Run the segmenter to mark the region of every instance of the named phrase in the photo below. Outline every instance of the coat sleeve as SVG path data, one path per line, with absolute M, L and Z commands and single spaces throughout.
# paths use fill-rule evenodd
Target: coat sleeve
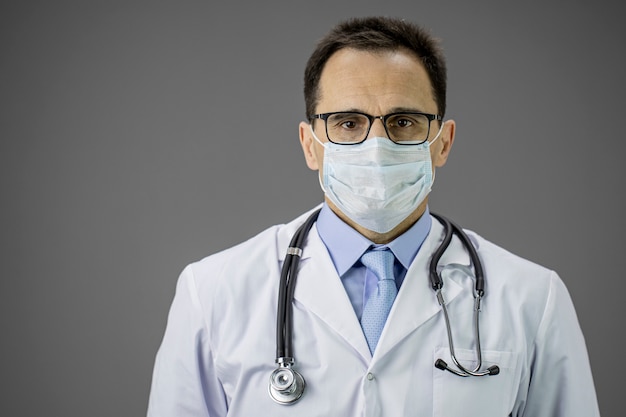
M 151 417 L 218 417 L 225 416 L 227 412 L 225 396 L 215 371 L 212 352 L 208 335 L 207 323 L 209 319 L 202 309 L 197 292 L 192 267 L 188 266 L 182 273 L 178 281 L 175 296 L 170 310 L 163 340 L 156 357 L 147 415 Z
M 542 320 L 540 324 L 534 346 L 534 355 L 531 365 L 530 384 L 525 408 L 516 415 L 530 417 L 595 417 L 600 415 L 586 347 L 570 295 L 560 278 L 553 272 L 551 278 L 549 293 Z

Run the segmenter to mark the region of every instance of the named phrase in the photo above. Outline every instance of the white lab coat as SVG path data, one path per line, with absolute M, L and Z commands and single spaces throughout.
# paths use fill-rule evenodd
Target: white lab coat
M 149 417 L 224 416 L 252 417 L 307 416 L 381 416 L 496 417 L 515 416 L 544 417 L 597 417 L 599 413 L 585 344 L 570 297 L 556 273 L 511 254 L 468 231 L 485 266 L 486 292 L 480 317 L 484 368 L 496 363 L 502 371 L 496 376 L 461 378 L 432 366 L 438 357 L 451 364 L 443 314 L 428 281 L 428 260 L 442 239 L 443 227 L 433 218 L 431 231 L 407 273 L 372 358 L 357 318 L 326 249 L 313 226 L 305 243 L 295 292 L 294 311 L 294 353 L 297 369 L 306 378 L 306 390 L 300 402 L 287 406 L 274 403 L 268 393 L 269 376 L 275 367 L 276 308 L 280 268 L 291 236 L 309 213 L 288 224 L 272 227 L 244 243 L 188 266 L 180 277 L 164 337 L 156 359 L 148 411 Z M 448 304 L 458 359 L 470 366 L 475 357 L 473 323 L 473 281 L 469 257 L 456 237 L 442 258 L 445 297 Z

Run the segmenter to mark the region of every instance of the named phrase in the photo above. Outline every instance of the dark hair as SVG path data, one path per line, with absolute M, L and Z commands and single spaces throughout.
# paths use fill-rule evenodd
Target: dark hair
M 430 79 L 434 98 L 437 105 L 439 114 L 443 117 L 446 106 L 446 66 L 444 57 L 437 40 L 430 35 L 426 30 L 414 24 L 398 19 L 383 17 L 368 17 L 351 19 L 340 23 L 318 42 L 317 46 L 310 57 L 305 68 L 304 85 L 304 93 L 307 119 L 313 114 L 319 100 L 319 83 L 324 66 L 330 57 L 340 49 L 347 48 L 369 51 L 396 51 L 401 48 L 405 48 L 416 55 L 423 64 Z

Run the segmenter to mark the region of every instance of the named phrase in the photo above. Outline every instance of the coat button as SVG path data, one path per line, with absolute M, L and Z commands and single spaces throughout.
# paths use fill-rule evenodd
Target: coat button
M 374 375 L 372 373 L 368 373 L 367 375 L 367 379 L 370 381 L 374 379 Z

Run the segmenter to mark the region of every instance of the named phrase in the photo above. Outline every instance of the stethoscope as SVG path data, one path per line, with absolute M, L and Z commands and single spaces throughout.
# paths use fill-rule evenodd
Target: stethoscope
M 442 307 L 451 357 L 457 369 L 450 368 L 443 359 L 437 359 L 434 364 L 436 368 L 448 371 L 460 377 L 496 375 L 501 371 L 496 364 L 481 371 L 482 361 L 479 326 L 479 314 L 484 293 L 484 277 L 482 265 L 478 255 L 469 238 L 459 226 L 443 216 L 431 213 L 444 226 L 444 239 L 432 256 L 429 266 L 429 278 L 438 302 Z M 290 243 L 281 272 L 278 299 L 276 343 L 276 361 L 277 367 L 270 376 L 269 393 L 272 399 L 280 404 L 287 405 L 295 403 L 302 397 L 306 384 L 303 376 L 294 369 L 295 362 L 292 343 L 293 313 L 292 302 L 294 295 L 298 267 L 301 256 L 304 239 L 317 219 L 320 210 L 316 210 L 295 233 Z M 453 234 L 457 235 L 470 256 L 475 276 L 474 301 L 474 326 L 476 345 L 476 366 L 470 370 L 460 364 L 456 357 L 447 306 L 442 293 L 443 281 L 436 269 L 439 261 L 451 242 Z

